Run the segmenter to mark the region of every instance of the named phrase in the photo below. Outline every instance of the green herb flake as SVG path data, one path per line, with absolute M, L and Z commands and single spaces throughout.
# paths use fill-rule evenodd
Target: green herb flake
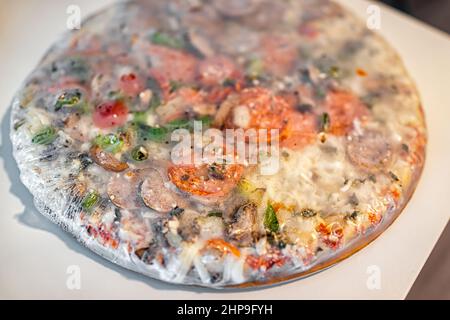
M 56 140 L 57 136 L 56 131 L 53 127 L 48 126 L 40 130 L 36 133 L 32 139 L 32 143 L 34 144 L 43 145 L 48 145 L 52 143 Z
M 279 231 L 279 223 L 274 209 L 272 205 L 270 204 L 269 204 L 265 212 L 264 223 L 265 228 L 269 231 L 273 233 L 275 233 Z
M 317 215 L 317 212 L 315 210 L 307 208 L 308 209 L 303 209 L 299 212 L 294 215 L 296 215 L 301 216 L 305 218 L 311 218 Z
M 255 79 L 260 77 L 264 71 L 264 64 L 262 60 L 260 59 L 252 59 L 249 63 L 247 67 L 247 75 L 251 78 Z
M 202 123 L 202 125 L 204 129 L 208 128 L 212 125 L 213 119 L 211 116 L 203 116 L 195 120 L 197 121 L 201 121 Z
M 178 207 L 173 208 L 169 213 L 170 216 L 173 217 L 177 217 L 181 215 L 184 211 L 184 209 L 177 206 Z
M 207 216 L 210 217 L 217 217 L 221 218 L 223 217 L 223 213 L 219 211 L 212 211 L 210 212 L 209 212 Z
M 396 182 L 399 182 L 400 180 L 396 174 L 395 174 L 391 171 L 389 171 L 389 174 L 392 180 Z
M 169 84 L 170 88 L 170 93 L 173 93 L 177 91 L 184 86 L 183 83 L 179 82 L 180 81 L 171 80 Z
M 147 88 L 149 88 L 152 92 L 152 98 L 150 102 L 150 109 L 156 108 L 160 106 L 162 104 L 161 100 L 162 92 L 161 88 L 157 80 L 150 76 L 147 80 Z
M 108 99 L 113 100 L 123 100 L 124 98 L 124 97 L 123 93 L 119 90 L 114 90 L 116 91 L 110 91 L 107 93 Z
M 402 151 L 406 152 L 404 153 L 409 153 L 409 146 L 407 144 L 403 143 L 401 146 Z
M 148 116 L 147 112 L 134 112 L 133 115 L 133 122 L 137 124 L 145 124 L 147 122 L 147 118 Z
M 324 99 L 326 96 L 326 89 L 321 86 L 317 86 L 315 89 L 315 94 L 318 99 Z
M 328 113 L 323 113 L 320 117 L 320 128 L 321 132 L 327 132 L 329 130 L 330 124 L 330 117 Z
M 341 71 L 339 67 L 335 66 L 331 66 L 328 72 L 328 75 L 331 77 L 336 79 L 340 77 L 341 75 Z
M 73 90 L 72 90 L 62 93 L 57 99 L 57 100 L 55 104 L 55 111 L 59 111 L 60 109 L 69 107 L 70 108 L 76 106 L 81 102 L 82 96 L 81 92 L 77 89 Z
M 212 126 L 213 118 L 209 116 L 204 116 L 194 119 L 177 119 L 170 122 L 163 126 L 169 131 L 173 131 L 179 129 L 185 129 L 190 131 L 194 130 L 194 121 L 198 121 L 201 122 L 203 128 L 206 129 Z
M 189 130 L 192 128 L 192 124 L 190 120 L 188 119 L 176 119 L 178 120 L 174 120 L 166 124 L 165 127 L 166 128 L 170 131 L 173 131 L 179 129 L 185 129 Z
M 149 108 L 152 109 L 154 109 L 158 107 L 162 104 L 161 99 L 159 94 L 155 92 L 153 92 L 153 94 L 152 99 L 151 99 Z
M 15 131 L 16 131 L 26 123 L 26 120 L 24 119 L 20 119 L 22 120 L 19 120 L 15 122 L 13 127 Z
M 357 217 L 360 215 L 360 212 L 356 210 L 351 213 L 352 214 L 347 215 L 347 219 L 354 221 L 356 221 Z
M 279 249 L 283 249 L 286 248 L 287 245 L 284 241 L 280 240 L 279 240 L 277 244 L 277 245 Z
M 301 82 L 307 84 L 314 85 L 314 83 L 311 77 L 310 72 L 308 69 L 301 69 L 299 73 L 299 78 Z
M 134 160 L 139 162 L 144 161 L 148 159 L 148 152 L 146 148 L 142 146 L 138 146 L 133 149 L 131 154 L 133 159 Z
M 153 127 L 146 125 L 139 125 L 138 128 L 139 136 L 144 140 L 148 140 L 161 143 L 162 142 L 164 142 L 167 137 L 168 131 L 166 128 L 162 127 Z
M 175 49 L 183 49 L 185 45 L 183 41 L 174 37 L 171 36 L 166 33 L 160 32 L 155 32 L 152 36 L 151 38 L 151 42 L 156 45 L 159 45 L 164 46 Z
M 378 102 L 380 98 L 380 94 L 378 93 L 370 93 L 366 95 L 362 97 L 361 96 L 361 101 L 364 103 L 369 110 L 373 109 L 373 108 Z
M 123 140 L 118 136 L 118 135 L 110 133 L 112 134 L 101 135 L 97 136 L 94 141 L 94 145 L 95 144 L 104 150 L 108 152 L 115 153 L 120 152 L 124 144 Z
M 224 87 L 229 87 L 234 88 L 236 85 L 236 80 L 228 78 L 227 79 L 226 78 L 222 84 Z
M 91 190 L 84 198 L 81 204 L 82 208 L 87 211 L 89 211 L 97 204 L 100 199 L 100 197 L 96 190 Z
M 213 179 L 222 181 L 225 180 L 225 169 L 224 165 L 216 164 L 215 163 L 208 167 L 208 176 Z

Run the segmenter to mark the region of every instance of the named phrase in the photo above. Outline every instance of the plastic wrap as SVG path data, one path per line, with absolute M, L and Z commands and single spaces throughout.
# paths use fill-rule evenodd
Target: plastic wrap
M 265 285 L 297 278 L 319 271 L 347 257 L 371 242 L 394 221 L 412 195 L 424 162 L 426 131 L 418 94 L 396 53 L 361 21 L 335 3 L 327 1 L 233 1 L 225 7 L 220 1 L 135 1 L 116 4 L 86 20 L 81 29 L 67 33 L 51 48 L 17 94 L 12 104 L 11 138 L 22 181 L 33 194 L 38 211 L 70 233 L 81 243 L 101 256 L 128 269 L 168 282 L 214 287 Z M 277 173 L 269 175 L 255 174 L 255 166 L 243 166 L 224 173 L 214 168 L 202 189 L 194 189 L 189 176 L 173 166 L 170 156 L 174 144 L 167 137 L 169 124 L 181 117 L 204 119 L 212 118 L 210 125 L 220 129 L 248 125 L 254 121 L 267 128 L 261 117 L 274 124 L 279 118 L 282 131 L 280 167 Z M 262 111 L 243 113 L 242 108 L 252 108 L 262 102 L 278 106 L 283 111 Z M 156 135 L 162 128 L 167 131 L 163 138 Z

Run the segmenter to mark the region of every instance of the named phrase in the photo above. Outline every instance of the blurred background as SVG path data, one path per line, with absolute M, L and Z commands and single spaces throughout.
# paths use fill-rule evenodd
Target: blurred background
M 416 281 L 408 294 L 407 299 L 450 299 L 450 223 L 446 228 L 427 261 Z M 441 30 L 450 34 L 450 0 L 380 0 L 382 2 L 417 18 Z
M 431 25 L 444 31 L 450 33 L 450 0 L 382 0 L 382 2 L 411 15 L 417 18 L 426 22 Z

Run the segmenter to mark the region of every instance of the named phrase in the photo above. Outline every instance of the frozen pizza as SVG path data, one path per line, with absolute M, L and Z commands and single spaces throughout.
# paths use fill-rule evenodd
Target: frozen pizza
M 398 55 L 382 38 L 338 4 L 325 0 L 238 0 L 222 1 L 200 0 L 118 2 L 86 20 L 80 29 L 69 32 L 56 42 L 23 84 L 12 103 L 11 138 L 22 181 L 33 194 L 37 209 L 93 251 L 113 262 L 142 274 L 168 282 L 213 287 L 248 286 L 274 283 L 300 277 L 325 268 L 347 257 L 372 241 L 397 217 L 411 196 L 425 162 L 426 130 L 420 98 Z M 240 153 L 255 146 L 266 146 L 249 157 Z M 263 170 L 269 157 L 274 170 Z

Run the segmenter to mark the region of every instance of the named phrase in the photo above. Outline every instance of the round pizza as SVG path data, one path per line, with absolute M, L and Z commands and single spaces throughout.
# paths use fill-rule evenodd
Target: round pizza
M 69 32 L 53 45 L 16 95 L 12 104 L 11 138 L 22 181 L 32 193 L 38 210 L 94 252 L 126 268 L 166 282 L 214 287 L 251 286 L 269 284 L 301 277 L 335 264 L 370 243 L 395 220 L 413 193 L 424 164 L 426 141 L 426 126 L 419 96 L 398 55 L 383 39 L 340 5 L 328 0 L 233 0 L 227 1 L 195 0 L 137 1 L 116 3 L 86 20 L 80 29 Z

